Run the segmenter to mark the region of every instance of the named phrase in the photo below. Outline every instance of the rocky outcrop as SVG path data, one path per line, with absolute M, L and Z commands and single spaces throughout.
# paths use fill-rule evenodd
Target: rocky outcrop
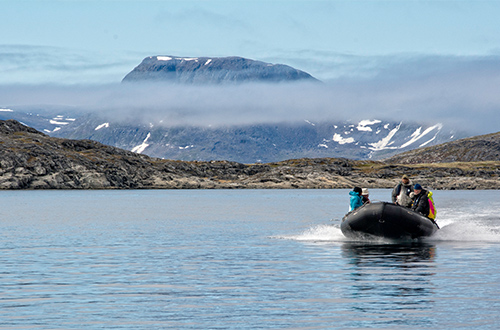
M 74 140 L 55 138 L 46 135 L 12 120 L 0 121 L 0 189 L 171 189 L 268 188 L 350 188 L 357 186 L 372 188 L 392 188 L 403 174 L 411 175 L 412 180 L 432 189 L 500 189 L 500 162 L 459 163 L 427 165 L 396 165 L 373 161 L 356 161 L 339 158 L 298 159 L 264 164 L 244 164 L 226 161 L 190 162 L 158 159 L 112 147 L 90 140 Z
M 204 57 L 192 58 L 169 56 L 151 56 L 144 59 L 141 64 L 124 77 L 123 82 L 163 82 L 189 84 L 215 84 L 232 83 L 255 82 L 271 82 L 318 81 L 309 74 L 286 65 L 280 64 L 272 64 L 239 57 Z
M 496 161 L 500 160 L 500 132 L 497 133 L 472 137 L 449 142 L 430 147 L 417 149 L 402 153 L 387 159 L 386 162 L 391 163 L 410 164 L 433 163 L 471 162 L 484 161 Z

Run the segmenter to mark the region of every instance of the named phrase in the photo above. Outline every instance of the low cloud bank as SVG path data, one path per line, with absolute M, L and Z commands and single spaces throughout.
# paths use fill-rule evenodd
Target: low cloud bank
M 25 85 L 3 84 L 0 89 L 0 107 L 20 107 L 50 105 L 76 108 L 82 111 L 97 112 L 116 120 L 120 120 L 167 125 L 234 125 L 259 123 L 340 120 L 387 119 L 395 121 L 440 122 L 450 127 L 479 134 L 499 131 L 500 117 L 500 94 L 497 90 L 500 85 L 500 57 L 491 56 L 472 59 L 433 57 L 419 57 L 391 63 L 387 59 L 377 72 L 368 77 L 353 77 L 332 79 L 322 84 L 244 84 L 233 86 L 192 86 L 157 84 L 57 85 L 43 84 Z

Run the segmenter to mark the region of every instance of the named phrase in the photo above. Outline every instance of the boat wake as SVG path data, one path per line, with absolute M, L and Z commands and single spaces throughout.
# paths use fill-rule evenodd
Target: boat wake
M 500 242 L 500 228 L 488 226 L 484 224 L 471 222 L 465 223 L 455 222 L 444 226 L 429 239 L 433 241 L 450 241 L 473 242 Z
M 430 238 L 434 241 L 450 241 L 473 242 L 500 242 L 500 222 L 496 210 L 492 209 L 474 210 L 466 210 L 444 209 L 440 218 L 438 213 L 438 222 L 441 228 L 435 235 Z
M 338 225 L 317 225 L 303 231 L 302 233 L 294 235 L 274 236 L 272 238 L 293 240 L 300 241 L 312 241 L 316 242 L 321 241 L 330 241 L 334 242 L 347 240 L 342 233 Z
M 432 236 L 421 240 L 428 242 L 439 242 L 443 241 L 456 242 L 489 242 L 491 243 L 500 242 L 500 224 L 499 219 L 492 218 L 489 214 L 476 215 L 475 220 L 471 220 L 472 216 L 470 213 L 460 215 L 454 214 L 448 215 L 437 221 L 441 229 Z M 276 239 L 283 239 L 310 242 L 349 242 L 354 240 L 345 237 L 342 233 L 338 224 L 323 224 L 313 226 L 298 234 L 296 234 L 270 237 Z M 370 240 L 365 239 L 359 239 L 366 242 L 380 243 L 391 242 L 390 240 L 379 238 L 374 238 Z

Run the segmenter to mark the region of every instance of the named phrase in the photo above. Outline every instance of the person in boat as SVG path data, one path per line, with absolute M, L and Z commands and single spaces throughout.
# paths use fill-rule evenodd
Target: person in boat
M 362 191 L 362 198 L 363 204 L 365 204 L 370 203 L 369 194 L 369 190 L 367 188 L 363 188 Z
M 414 187 L 413 198 L 413 203 L 411 207 L 412 209 L 413 210 L 427 217 L 428 217 L 430 209 L 429 201 L 428 196 L 428 191 L 424 189 L 423 189 L 421 185 L 417 183 Z
M 359 187 L 354 187 L 354 189 L 353 190 L 349 192 L 350 198 L 350 210 L 348 211 L 352 211 L 357 208 L 363 205 L 363 200 L 361 195 L 362 193 L 362 189 Z
M 409 178 L 407 175 L 403 175 L 400 183 L 397 184 L 394 188 L 392 192 L 392 202 L 398 205 L 400 205 L 406 207 L 411 207 L 412 201 L 410 197 L 410 193 L 413 192 L 413 187 Z

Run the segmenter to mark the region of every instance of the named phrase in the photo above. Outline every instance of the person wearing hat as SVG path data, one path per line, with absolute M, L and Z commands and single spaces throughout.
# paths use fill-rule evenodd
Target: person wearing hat
M 412 201 L 410 197 L 409 196 L 412 191 L 413 193 L 413 188 L 411 182 L 406 174 L 402 176 L 401 182 L 396 185 L 392 192 L 392 202 L 399 205 L 407 207 L 410 207 Z
M 360 187 L 354 187 L 354 189 L 353 190 L 349 192 L 350 198 L 350 210 L 348 211 L 352 211 L 357 208 L 363 205 L 362 196 L 361 198 L 362 190 Z
M 423 189 L 421 185 L 417 183 L 414 187 L 412 210 L 418 212 L 427 217 L 429 214 L 430 207 L 428 197 L 428 191 L 424 189 Z
M 367 188 L 363 188 L 362 191 L 362 198 L 363 204 L 370 203 L 369 194 L 369 190 Z

